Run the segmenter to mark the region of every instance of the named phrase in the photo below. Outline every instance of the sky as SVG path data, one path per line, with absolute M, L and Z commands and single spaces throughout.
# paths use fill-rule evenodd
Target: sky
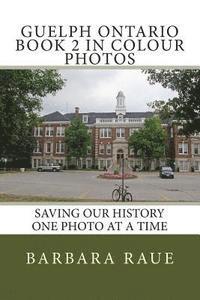
M 141 70 L 136 69 L 126 70 L 112 69 L 108 70 L 102 69 L 86 69 L 82 70 L 72 69 L 68 70 L 64 69 L 62 70 L 58 70 L 61 74 L 63 78 L 67 80 L 63 89 L 57 92 L 55 96 L 49 95 L 46 96 L 43 101 L 43 109 L 41 114 L 44 115 L 57 111 L 62 113 L 73 112 L 75 107 L 79 107 L 81 112 L 112 112 L 115 110 L 116 102 L 116 97 L 119 91 L 123 91 L 125 98 L 125 102 L 127 111 L 141 112 L 150 110 L 147 103 L 157 100 L 167 100 L 175 96 L 175 92 L 164 88 L 160 84 L 150 85 L 147 80 L 147 75 L 141 72 Z

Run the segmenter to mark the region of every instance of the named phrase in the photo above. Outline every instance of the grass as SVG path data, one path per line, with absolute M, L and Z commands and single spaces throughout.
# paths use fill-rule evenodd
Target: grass
M 150 205 L 151 205 L 154 201 L 144 200 L 129 202 L 122 202 L 121 200 L 118 202 L 114 202 L 110 199 L 91 199 L 71 198 L 61 198 L 42 196 L 33 196 L 27 195 L 27 196 L 8 194 L 0 193 L 0 203 L 4 203 L 11 202 L 15 203 L 20 202 L 53 202 L 57 203 L 72 202 L 78 203 L 82 202 L 82 203 L 86 202 L 90 202 L 92 203 L 97 202 L 101 203 L 105 202 L 109 202 L 117 204 L 123 203 L 130 204 L 137 204 L 146 203 Z M 168 200 L 170 201 L 155 201 L 155 202 L 160 203 L 164 203 L 168 202 L 176 204 L 177 203 L 182 203 L 189 202 L 195 204 L 199 203 L 196 201 L 176 200 L 177 201 L 172 200 Z
M 19 173 L 21 171 L 8 171 L 0 170 L 0 174 L 8 174 L 13 173 L 11 174 L 15 173 Z
M 33 196 L 27 195 L 21 196 L 23 195 L 17 195 L 0 193 L 0 202 L 100 202 L 98 201 L 105 202 L 111 201 L 113 200 L 108 200 L 92 199 L 88 199 L 70 198 L 61 198 L 42 196 Z

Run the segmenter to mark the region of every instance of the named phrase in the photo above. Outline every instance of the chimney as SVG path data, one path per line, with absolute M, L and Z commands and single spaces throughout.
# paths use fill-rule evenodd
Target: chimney
M 76 118 L 79 114 L 79 109 L 80 111 L 79 107 L 75 107 L 75 112 Z

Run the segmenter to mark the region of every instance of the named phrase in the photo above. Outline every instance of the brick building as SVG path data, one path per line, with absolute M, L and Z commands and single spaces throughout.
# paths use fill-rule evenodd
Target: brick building
M 117 102 L 114 112 L 91 112 L 81 113 L 77 106 L 74 113 L 63 114 L 56 112 L 47 115 L 43 117 L 44 120 L 41 126 L 34 129 L 34 135 L 37 141 L 37 145 L 32 156 L 32 167 L 35 168 L 42 164 L 57 163 L 67 167 L 65 143 L 64 140 L 65 132 L 65 128 L 70 125 L 71 120 L 77 115 L 81 118 L 83 123 L 87 126 L 88 130 L 91 135 L 92 144 L 88 151 L 87 157 L 80 160 L 79 168 L 90 168 L 94 166 L 100 169 L 108 168 L 113 165 L 117 165 L 122 157 L 126 158 L 130 167 L 137 167 L 142 170 L 144 163 L 141 158 L 135 157 L 133 151 L 128 146 L 128 138 L 133 132 L 143 127 L 145 119 L 153 116 L 152 112 L 126 112 L 125 97 L 121 90 L 116 97 Z M 170 134 L 168 140 L 170 151 L 170 157 L 167 158 L 175 161 L 175 166 L 181 171 L 190 171 L 192 167 L 196 171 L 200 171 L 200 135 L 188 138 L 179 135 L 179 128 L 172 121 L 170 124 L 163 124 Z M 153 170 L 156 166 L 153 161 L 152 168 Z M 161 161 L 160 164 L 165 164 L 167 161 Z
M 170 133 L 169 132 L 170 137 L 170 141 L 169 145 L 170 149 L 170 155 L 171 159 L 175 161 L 176 170 L 178 170 L 181 172 L 186 172 L 191 171 L 200 172 L 200 132 L 195 133 L 195 134 L 188 137 L 182 134 L 181 132 L 183 128 L 184 127 L 179 125 L 177 126 L 175 122 L 172 121 L 169 125 Z

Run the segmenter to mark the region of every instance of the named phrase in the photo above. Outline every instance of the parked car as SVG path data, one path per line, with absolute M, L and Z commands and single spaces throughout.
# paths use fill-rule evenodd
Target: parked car
M 57 172 L 61 170 L 61 167 L 59 165 L 55 165 L 53 164 L 51 165 L 43 165 L 38 167 L 37 170 L 38 172 L 47 171 Z
M 173 179 L 174 177 L 174 173 L 171 167 L 165 166 L 164 166 L 160 168 L 160 177 L 163 178 L 171 178 Z

